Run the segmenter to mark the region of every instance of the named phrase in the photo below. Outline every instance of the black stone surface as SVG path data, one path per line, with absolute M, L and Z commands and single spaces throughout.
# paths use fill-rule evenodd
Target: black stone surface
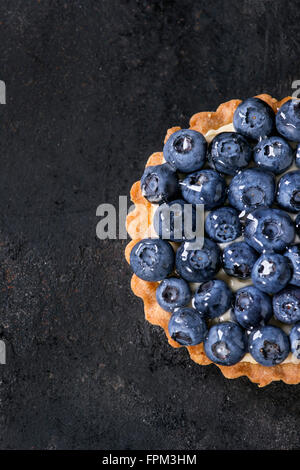
M 7 85 L 7 104 L 0 106 L 1 155 L 0 162 L 0 336 L 7 345 L 7 364 L 0 366 L 1 379 L 0 448 L 8 449 L 299 449 L 300 387 L 276 382 L 261 390 L 246 378 L 229 381 L 213 366 L 201 367 L 190 361 L 187 352 L 170 348 L 162 331 L 145 322 L 141 302 L 130 291 L 130 270 L 123 257 L 126 241 L 100 241 L 95 234 L 97 205 L 106 202 L 117 204 L 119 195 L 128 195 L 132 183 L 140 178 L 147 158 L 152 152 L 161 150 L 166 129 L 173 125 L 186 126 L 191 115 L 202 110 L 214 110 L 218 104 L 232 98 L 245 98 L 264 91 L 280 98 L 292 93 L 292 82 L 300 79 L 300 10 L 298 1 L 227 0 L 167 1 L 130 0 L 32 1 L 2 0 L 0 7 L 0 77 Z

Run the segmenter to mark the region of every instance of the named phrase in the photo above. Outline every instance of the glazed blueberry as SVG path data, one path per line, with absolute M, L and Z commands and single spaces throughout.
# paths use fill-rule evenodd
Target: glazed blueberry
M 258 255 L 256 251 L 245 242 L 241 241 L 242 242 L 234 242 L 225 247 L 223 254 L 223 267 L 225 271 L 228 275 L 244 279 L 251 277 L 251 272 L 255 262 L 256 262 Z
M 191 243 L 187 242 L 182 243 L 176 254 L 176 270 L 181 277 L 190 282 L 204 282 L 213 279 L 220 268 L 220 250 L 217 244 L 205 237 L 202 249 L 195 250 L 191 249 Z
M 252 154 L 252 150 L 246 139 L 240 134 L 232 132 L 224 132 L 219 134 L 212 140 L 210 148 L 209 159 L 212 166 L 218 171 L 226 174 L 233 175 L 243 168 L 247 167 L 251 159 Z
M 291 171 L 287 173 L 281 177 L 278 184 L 277 197 L 277 201 L 279 205 L 285 209 L 290 212 L 300 212 L 300 170 L 295 171 Z
M 275 318 L 283 323 L 292 324 L 300 320 L 300 288 L 295 286 L 289 286 L 282 290 L 273 297 L 273 310 Z
M 268 322 L 272 316 L 272 303 L 270 297 L 266 294 L 253 286 L 247 286 L 240 289 L 236 292 L 233 313 L 234 318 L 244 329 L 249 329 Z
M 283 138 L 275 136 L 272 136 L 267 138 L 260 140 L 254 149 L 254 161 L 260 168 L 271 171 L 275 174 L 279 174 L 287 170 L 291 165 L 293 161 L 293 150 L 287 142 Z
M 207 143 L 203 135 L 199 132 L 189 129 L 182 129 L 172 134 L 167 141 L 164 146 L 163 152 L 165 160 L 180 172 L 189 173 L 201 169 L 205 162 L 207 147 Z
M 291 99 L 283 104 L 278 111 L 276 117 L 276 126 L 279 133 L 288 140 L 298 142 L 300 142 L 300 100 L 296 99 Z
M 220 280 L 213 280 L 204 283 L 200 285 L 193 298 L 192 302 L 194 308 L 205 315 L 205 317 L 212 319 L 222 315 L 230 308 L 232 301 L 233 297 L 233 293 L 224 281 Z
M 205 338 L 204 345 L 205 352 L 209 359 L 218 364 L 229 366 L 238 363 L 244 356 L 246 352 L 246 339 L 242 328 L 237 324 L 233 322 L 221 322 L 211 327 L 208 332 Z
M 156 290 L 156 298 L 159 305 L 165 310 L 171 312 L 176 308 L 186 306 L 190 302 L 191 298 L 191 292 L 188 283 L 184 280 L 180 278 L 170 277 L 162 280 Z
M 250 168 L 239 172 L 232 180 L 229 187 L 228 196 L 229 203 L 238 210 L 248 212 L 260 206 L 270 207 L 273 202 L 275 195 L 275 179 L 272 173 L 260 169 Z
M 277 293 L 287 285 L 292 276 L 292 272 L 289 260 L 285 256 L 275 253 L 265 253 L 260 256 L 254 265 L 251 274 L 253 283 L 259 290 L 271 294 Z
M 249 98 L 242 102 L 237 108 L 234 114 L 233 123 L 235 130 L 241 134 L 252 139 L 257 140 L 261 137 L 268 136 L 273 132 L 275 125 L 275 115 L 271 107 L 266 103 L 258 98 Z
M 298 144 L 296 152 L 295 163 L 298 168 L 300 168 L 300 144 Z
M 215 241 L 222 243 L 232 241 L 239 237 L 242 233 L 242 228 L 238 214 L 238 212 L 233 208 L 226 206 L 214 210 L 209 213 L 206 218 L 205 223 L 205 230 L 209 237 Z
M 158 281 L 163 279 L 169 275 L 173 271 L 174 265 L 174 259 L 175 257 L 173 249 L 169 243 L 160 239 L 143 239 L 136 244 L 132 249 L 130 256 L 130 264 L 135 274 L 140 278 L 147 281 Z
M 300 359 L 300 322 L 299 322 L 295 324 L 291 330 L 289 335 L 290 341 L 290 345 L 292 354 L 298 359 Z
M 196 345 L 203 342 L 204 338 L 207 333 L 207 327 L 204 319 L 202 315 L 194 309 L 185 307 L 186 308 L 178 308 L 172 315 L 169 321 L 168 328 L 169 333 L 172 339 L 179 343 L 180 345 L 189 346 Z
M 289 260 L 292 268 L 292 277 L 290 281 L 288 282 L 293 285 L 300 286 L 300 244 L 294 244 L 296 245 L 291 245 L 284 254 Z
M 186 240 L 192 240 L 195 238 L 196 226 L 196 209 L 194 205 L 189 205 L 183 200 L 176 200 L 169 203 L 164 203 L 157 208 L 154 215 L 153 224 L 155 231 L 159 237 L 168 240 L 179 242 Z
M 267 325 L 254 330 L 250 335 L 248 341 L 249 352 L 258 363 L 265 366 L 274 366 L 284 361 L 288 355 L 290 348 L 289 339 L 282 329 L 271 325 Z
M 293 242 L 295 235 L 295 229 L 293 221 L 285 211 L 279 209 L 259 208 L 248 214 L 245 223 L 244 237 L 246 242 L 259 252 L 270 251 L 280 252 L 286 249 L 289 244 Z
M 160 165 L 152 166 L 147 166 L 141 179 L 141 188 L 142 194 L 148 201 L 152 203 L 156 203 L 167 202 L 174 198 L 179 192 L 178 178 L 176 173 L 169 164 L 164 164 Z
M 183 198 L 188 202 L 194 204 L 204 204 L 206 210 L 210 210 L 223 204 L 226 197 L 226 184 L 224 178 L 215 171 L 210 169 L 203 170 L 192 173 L 185 178 L 180 184 Z
M 295 220 L 295 224 L 296 232 L 300 237 L 300 213 L 299 213 L 296 218 Z

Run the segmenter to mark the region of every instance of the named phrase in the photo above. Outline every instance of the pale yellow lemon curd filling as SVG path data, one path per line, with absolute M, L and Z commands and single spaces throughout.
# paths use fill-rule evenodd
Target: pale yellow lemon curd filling
M 241 288 L 252 284 L 252 279 L 242 280 L 228 276 L 222 268 L 215 277 L 224 280 L 234 292 Z M 223 132 L 235 132 L 232 122 L 217 129 L 210 129 L 204 136 L 209 144 L 215 136 Z M 278 322 L 273 316 L 269 323 L 281 327 L 288 334 L 292 326 Z M 221 316 L 213 320 L 211 324 L 230 320 L 230 309 Z M 299 364 L 300 360 L 295 357 L 291 352 L 286 359 L 281 364 L 292 363 Z M 248 352 L 241 361 L 242 362 L 257 363 Z M 201 283 L 189 283 L 192 292 L 195 292 Z M 152 204 L 152 208 L 151 221 L 153 221 L 153 218 L 157 205 Z M 294 164 L 286 171 L 299 170 Z M 151 223 L 151 236 L 157 236 L 155 232 Z M 171 243 L 175 251 L 177 250 L 179 245 L 175 243 Z M 231 177 L 225 177 L 227 184 L 231 181 Z M 226 243 L 218 244 L 221 248 L 226 246 Z M 242 236 L 234 241 L 244 240 Z M 289 214 L 294 219 L 296 214 Z M 276 178 L 277 180 L 283 175 L 281 174 Z M 298 236 L 295 241 L 299 241 Z M 205 212 L 205 216 L 209 213 Z M 190 304 L 191 308 L 192 304 Z

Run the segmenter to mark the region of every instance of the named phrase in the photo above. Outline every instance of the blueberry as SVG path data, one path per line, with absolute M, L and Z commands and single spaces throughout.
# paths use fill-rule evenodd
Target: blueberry
M 240 134 L 232 132 L 223 132 L 214 137 L 211 143 L 209 157 L 211 165 L 218 171 L 226 174 L 233 175 L 243 168 L 247 167 L 251 159 L 252 153 L 251 147 L 245 138 Z
M 270 207 L 273 202 L 275 195 L 275 179 L 272 173 L 260 169 L 250 168 L 239 172 L 232 180 L 229 187 L 228 196 L 229 203 L 239 211 L 246 211 L 248 212 L 260 206 Z
M 295 163 L 298 168 L 300 168 L 300 144 L 298 144 L 296 152 Z
M 291 141 L 300 142 L 300 100 L 296 99 L 291 99 L 284 103 L 280 108 L 277 113 L 276 118 L 276 126 L 278 131 L 282 136 Z
M 299 213 L 296 218 L 295 220 L 295 224 L 296 232 L 298 235 L 299 237 L 300 235 L 300 213 Z
M 281 137 L 272 136 L 267 138 L 260 140 L 254 149 L 254 161 L 260 168 L 272 171 L 275 174 L 279 174 L 287 170 L 291 165 L 293 161 L 293 150 L 288 143 Z
M 242 233 L 242 228 L 238 214 L 238 212 L 233 208 L 226 206 L 214 210 L 209 213 L 206 218 L 205 223 L 205 228 L 206 232 L 210 238 L 220 243 L 232 241 L 239 237 Z
M 288 211 L 292 212 L 296 212 L 300 211 L 300 169 L 295 171 L 291 171 L 283 175 L 280 179 L 278 184 L 277 197 L 277 201 L 279 205 Z
M 275 115 L 271 107 L 266 103 L 258 98 L 249 98 L 242 102 L 237 108 L 234 114 L 233 123 L 235 130 L 241 134 L 252 139 L 257 140 L 261 137 L 268 136 L 273 132 L 275 125 Z
M 205 352 L 209 359 L 217 364 L 229 366 L 238 363 L 244 356 L 247 348 L 245 335 L 242 329 L 238 324 L 231 322 L 223 322 L 212 326 L 209 330 L 205 338 L 204 345 Z
M 251 277 L 251 272 L 255 262 L 256 262 L 258 255 L 255 250 L 251 247 L 245 242 L 241 241 L 242 242 L 234 242 L 226 246 L 223 252 L 223 267 L 225 271 L 228 275 L 244 279 Z
M 156 290 L 156 298 L 159 305 L 165 310 L 171 312 L 176 308 L 186 306 L 190 302 L 191 298 L 191 292 L 188 283 L 184 280 L 180 278 L 170 277 L 162 280 Z
M 213 279 L 220 268 L 220 250 L 217 244 L 205 237 L 202 249 L 197 250 L 189 249 L 191 244 L 187 242 L 182 243 L 176 254 L 176 269 L 181 277 L 190 282 L 204 282 Z
M 184 307 L 176 309 L 169 320 L 168 329 L 171 338 L 177 342 L 181 345 L 188 346 L 196 345 L 203 342 L 204 338 L 207 333 L 207 327 L 204 319 L 202 315 L 193 308 Z
M 143 239 L 136 244 L 132 249 L 130 256 L 130 264 L 135 274 L 140 278 L 147 281 L 158 281 L 163 279 L 173 271 L 174 267 L 174 257 L 175 257 L 173 249 L 169 243 L 160 239 Z
M 300 322 L 299 322 L 295 324 L 291 330 L 289 335 L 290 341 L 291 351 L 296 358 L 299 359 L 300 359 Z
M 249 351 L 253 358 L 260 364 L 266 366 L 274 366 L 284 361 L 288 355 L 290 348 L 289 339 L 282 329 L 271 325 L 267 325 L 254 330 L 250 335 L 248 341 Z
M 156 232 L 159 237 L 165 239 L 177 242 L 180 242 L 186 240 L 192 240 L 195 238 L 196 224 L 196 209 L 194 205 L 190 205 L 190 208 L 188 208 L 189 205 L 183 200 L 178 199 L 169 203 L 164 203 L 159 206 L 155 212 L 153 220 L 153 225 Z
M 236 292 L 233 313 L 234 318 L 240 325 L 246 329 L 249 329 L 268 322 L 272 316 L 272 305 L 270 297 L 266 294 L 253 286 L 247 286 L 241 288 Z
M 283 323 L 292 324 L 300 320 L 300 288 L 293 286 L 288 286 L 282 290 L 273 297 L 273 310 L 275 318 Z
M 291 245 L 284 254 L 289 260 L 292 267 L 292 277 L 290 281 L 288 282 L 293 285 L 300 286 L 300 244 L 294 244 L 296 245 Z
M 180 172 L 188 173 L 202 168 L 205 162 L 207 147 L 207 142 L 201 133 L 194 130 L 186 129 L 182 129 L 172 134 L 169 138 L 164 146 L 163 152 L 165 160 Z
M 287 285 L 292 276 L 292 273 L 289 260 L 285 256 L 275 253 L 265 253 L 260 256 L 254 265 L 251 274 L 253 283 L 259 290 L 271 294 L 277 293 Z
M 188 202 L 194 204 L 204 204 L 206 210 L 210 210 L 223 204 L 226 197 L 226 184 L 224 178 L 215 171 L 208 169 L 203 170 L 192 173 L 185 178 L 180 184 L 183 198 Z
M 286 249 L 289 244 L 293 242 L 295 235 L 295 228 L 292 220 L 288 214 L 284 211 L 279 209 L 260 208 L 255 210 L 247 216 L 245 223 L 244 237 L 246 242 L 259 252 L 270 251 L 280 252 Z
M 176 173 L 172 167 L 168 164 L 161 164 L 163 165 L 150 166 L 146 167 L 141 179 L 141 187 L 142 195 L 151 203 L 156 203 L 167 202 L 173 199 L 179 192 L 178 178 Z
M 207 317 L 211 319 L 220 316 L 226 312 L 230 308 L 232 301 L 233 297 L 233 293 L 224 281 L 220 280 L 213 280 L 204 283 L 200 285 L 193 298 L 193 307 L 197 310 L 202 313 Z

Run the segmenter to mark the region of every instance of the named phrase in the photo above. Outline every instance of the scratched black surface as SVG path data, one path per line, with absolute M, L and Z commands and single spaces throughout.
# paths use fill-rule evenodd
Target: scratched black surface
M 161 330 L 145 322 L 141 302 L 130 291 L 130 270 L 122 257 L 126 241 L 101 241 L 96 238 L 96 207 L 103 202 L 118 203 L 118 195 L 127 195 L 133 182 L 140 178 L 147 156 L 161 149 L 165 130 L 172 125 L 187 125 L 189 116 L 200 110 L 214 110 L 219 103 L 232 98 L 244 98 L 264 91 L 280 98 L 292 93 L 292 81 L 300 78 L 300 9 L 298 1 L 145 1 L 29 1 L 3 0 L 0 7 L 0 77 L 7 85 L 7 104 L 0 106 L 1 157 L 0 162 L 0 335 L 7 345 L 7 365 L 0 366 L 1 380 L 0 447 L 6 449 L 299 449 L 300 404 L 299 397 L 300 387 L 274 383 L 261 390 L 244 378 L 228 382 L 215 367 L 200 367 L 190 361 L 186 351 L 170 349 Z

